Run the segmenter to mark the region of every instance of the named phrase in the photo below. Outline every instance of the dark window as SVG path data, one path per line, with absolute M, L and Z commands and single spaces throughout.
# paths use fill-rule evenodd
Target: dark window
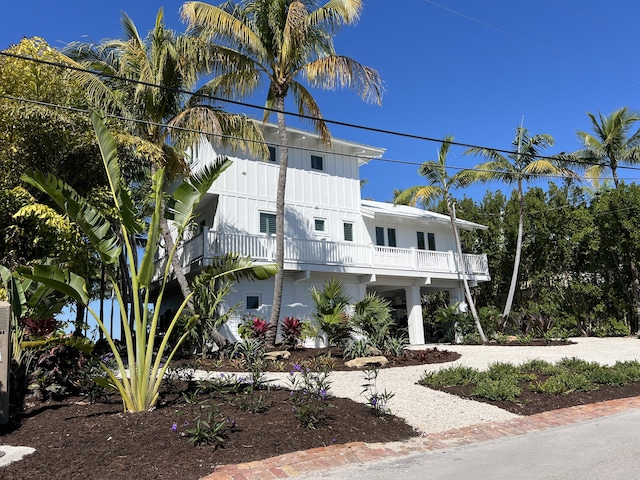
M 274 146 L 268 146 L 269 152 L 269 162 L 272 163 L 278 163 L 276 147 Z
M 247 295 L 246 298 L 246 309 L 249 310 L 254 310 L 259 308 L 260 306 L 260 296 L 258 295 Z
M 425 250 L 426 249 L 425 236 L 424 232 L 417 232 L 417 248 L 421 250 Z
M 383 246 L 385 245 L 384 230 L 384 228 L 380 227 L 376 227 L 375 232 L 376 230 L 376 245 Z
M 319 232 L 324 232 L 325 230 L 325 220 L 323 219 L 315 219 L 314 224 L 315 230 Z
M 350 242 L 354 241 L 353 232 L 353 223 L 348 223 L 346 222 L 342 225 L 344 225 L 344 240 Z
M 260 232 L 267 234 L 276 234 L 276 215 L 271 213 L 260 212 Z
M 388 242 L 388 246 L 392 247 L 396 247 L 397 246 L 396 241 L 396 229 L 390 228 L 387 230 Z
M 320 171 L 324 170 L 323 165 L 323 157 L 314 155 L 311 155 L 311 168 L 314 170 L 320 170 Z
M 427 234 L 428 238 L 428 249 L 431 250 L 435 251 L 436 250 L 435 235 L 434 233 L 429 233 Z

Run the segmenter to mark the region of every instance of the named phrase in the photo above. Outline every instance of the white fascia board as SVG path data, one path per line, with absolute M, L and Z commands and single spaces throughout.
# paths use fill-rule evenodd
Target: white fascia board
M 332 137 L 330 143 L 344 146 L 350 148 L 352 151 L 352 156 L 358 158 L 358 165 L 361 166 L 368 163 L 372 159 L 382 157 L 386 150 L 385 148 L 372 146 L 360 143 Z M 322 142 L 321 136 L 315 132 L 308 131 L 291 127 L 287 127 L 287 132 L 301 137 L 312 138 L 320 142 Z M 272 130 L 277 131 L 278 128 L 276 124 L 268 123 L 264 123 L 262 127 L 266 130 Z
M 421 219 L 433 222 L 450 224 L 450 217 L 434 212 L 404 205 L 396 205 L 389 203 L 380 202 L 369 200 L 361 200 L 361 209 L 362 215 L 372 219 L 377 216 L 386 217 L 399 217 Z M 458 226 L 466 230 L 488 230 L 487 226 L 468 221 L 457 219 Z

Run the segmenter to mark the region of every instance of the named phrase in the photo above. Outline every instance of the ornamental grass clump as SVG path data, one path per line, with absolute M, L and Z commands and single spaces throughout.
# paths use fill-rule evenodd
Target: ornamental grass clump
M 327 416 L 327 409 L 331 407 L 330 399 L 331 397 L 330 392 L 329 370 L 317 371 L 313 371 L 309 368 L 296 364 L 290 373 L 288 378 L 290 386 L 290 399 L 292 406 L 292 410 L 299 423 L 306 428 L 315 429 Z

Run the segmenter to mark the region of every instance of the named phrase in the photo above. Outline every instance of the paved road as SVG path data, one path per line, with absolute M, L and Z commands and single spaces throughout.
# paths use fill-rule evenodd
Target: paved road
M 410 455 L 405 457 L 333 469 L 322 473 L 309 474 L 302 477 L 306 480 L 423 480 L 504 480 L 640 480 L 640 410 L 633 410 L 625 413 L 562 427 L 460 447 Z

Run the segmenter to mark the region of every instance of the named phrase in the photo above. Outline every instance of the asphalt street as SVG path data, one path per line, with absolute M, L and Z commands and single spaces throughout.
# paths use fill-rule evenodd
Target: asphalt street
M 423 480 L 459 480 L 463 479 L 486 480 L 640 480 L 640 409 L 566 426 L 459 447 L 415 454 L 389 460 L 352 465 L 309 474 L 302 477 L 307 480 Z

